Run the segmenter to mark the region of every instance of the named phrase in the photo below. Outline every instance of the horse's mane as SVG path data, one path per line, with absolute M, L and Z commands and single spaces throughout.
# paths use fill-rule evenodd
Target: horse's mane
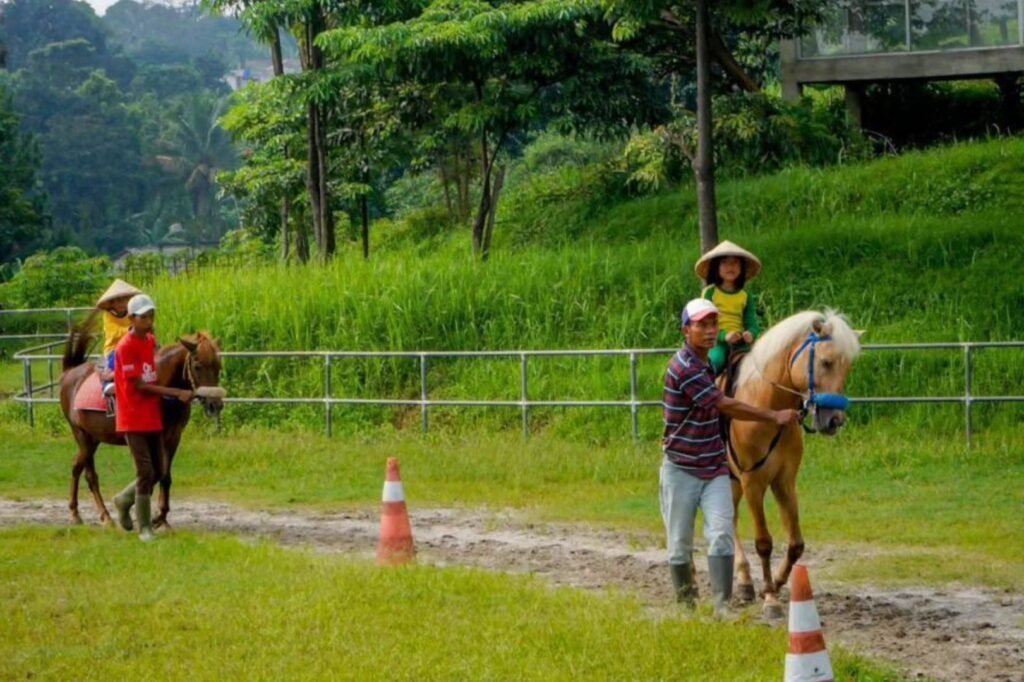
M 800 342 L 813 330 L 816 323 L 821 325 L 821 335 L 831 335 L 834 346 L 840 355 L 851 361 L 860 353 L 860 343 L 858 334 L 851 328 L 847 319 L 833 310 L 827 309 L 823 312 L 811 310 L 799 312 L 783 320 L 769 329 L 753 346 L 751 351 L 742 364 L 736 385 L 740 386 L 753 376 L 762 372 L 777 358 L 784 357 L 789 348 Z

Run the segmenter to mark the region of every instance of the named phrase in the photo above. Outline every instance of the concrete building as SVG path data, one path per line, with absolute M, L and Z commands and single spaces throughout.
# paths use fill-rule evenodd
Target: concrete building
M 804 86 L 810 84 L 840 84 L 846 87 L 848 107 L 856 119 L 860 121 L 863 87 L 870 83 L 906 80 L 933 80 L 990 78 L 996 81 L 1008 102 L 1020 103 L 1019 79 L 1024 70 L 1024 0 L 836 0 L 824 20 L 800 39 L 782 42 L 781 51 L 783 91 L 788 100 L 798 98 Z

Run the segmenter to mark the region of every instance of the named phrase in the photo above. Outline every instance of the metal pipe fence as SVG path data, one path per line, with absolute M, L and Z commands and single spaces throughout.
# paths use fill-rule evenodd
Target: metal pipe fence
M 430 409 L 436 407 L 472 408 L 477 407 L 519 409 L 524 439 L 529 436 L 531 408 L 613 408 L 630 410 L 633 439 L 640 439 L 640 408 L 661 407 L 661 400 L 644 400 L 640 398 L 638 371 L 639 359 L 649 356 L 661 356 L 667 359 L 677 348 L 648 349 L 466 351 L 253 351 L 225 352 L 220 355 L 227 360 L 249 358 L 318 358 L 323 364 L 323 388 L 321 396 L 279 397 L 252 396 L 230 397 L 224 402 L 232 404 L 319 404 L 324 406 L 324 427 L 327 435 L 332 435 L 334 405 L 367 405 L 419 407 L 422 432 L 428 431 Z M 629 398 L 618 400 L 536 400 L 529 397 L 530 359 L 559 357 L 615 357 L 627 360 L 629 375 Z M 430 399 L 428 369 L 433 360 L 452 358 L 490 359 L 519 359 L 519 398 L 514 400 L 459 399 Z M 978 403 L 1023 403 L 1024 395 L 974 395 L 973 390 L 973 357 L 977 350 L 1024 348 L 1024 342 L 949 342 L 942 343 L 865 344 L 862 349 L 869 352 L 961 350 L 964 358 L 963 394 L 940 396 L 895 396 L 851 397 L 850 402 L 860 404 L 913 403 L 924 404 L 963 403 L 966 443 L 970 448 L 973 432 L 973 404 Z M 372 398 L 335 395 L 332 378 L 336 360 L 406 358 L 419 361 L 419 398 Z M 53 342 L 20 351 L 13 356 L 24 365 L 24 391 L 14 396 L 14 400 L 25 404 L 30 424 L 34 423 L 34 404 L 59 402 L 54 396 L 54 361 L 63 357 L 47 351 L 64 342 Z M 48 383 L 39 387 L 33 384 L 32 362 L 44 362 L 48 365 Z M 48 397 L 35 396 L 48 391 Z
M 7 341 L 22 341 L 48 339 L 63 339 L 73 328 L 73 316 L 78 313 L 92 312 L 95 308 L 81 307 L 67 307 L 61 308 L 21 309 L 0 310 L 0 322 L 6 317 L 60 314 L 64 316 L 64 331 L 60 333 L 47 333 L 13 334 L 0 333 L 0 342 Z

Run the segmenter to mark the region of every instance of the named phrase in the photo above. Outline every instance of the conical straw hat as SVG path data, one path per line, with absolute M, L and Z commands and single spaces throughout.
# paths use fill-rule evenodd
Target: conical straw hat
M 116 279 L 101 296 L 96 303 L 96 308 L 108 309 L 110 302 L 118 298 L 129 297 L 142 293 L 140 290 L 120 279 Z
M 733 256 L 746 260 L 746 277 L 748 281 L 754 278 L 760 273 L 762 266 L 760 261 L 755 255 L 730 241 L 724 240 L 713 249 L 702 256 L 695 265 L 695 271 L 702 280 L 707 281 L 709 268 L 712 260 L 719 257 Z

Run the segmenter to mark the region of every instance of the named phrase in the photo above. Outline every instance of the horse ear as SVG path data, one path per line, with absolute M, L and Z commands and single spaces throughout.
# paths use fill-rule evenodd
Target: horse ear
M 221 340 L 218 336 L 217 338 L 213 338 L 211 339 L 214 345 L 217 349 L 221 349 Z
M 853 330 L 856 335 L 857 335 L 858 339 L 861 339 L 866 334 L 867 330 L 861 329 L 857 330 Z
M 178 338 L 180 342 L 189 352 L 195 351 L 198 345 L 198 338 L 194 335 L 184 335 Z
M 824 320 L 820 319 L 815 319 L 812 324 L 812 328 L 814 332 L 820 335 L 824 327 Z

